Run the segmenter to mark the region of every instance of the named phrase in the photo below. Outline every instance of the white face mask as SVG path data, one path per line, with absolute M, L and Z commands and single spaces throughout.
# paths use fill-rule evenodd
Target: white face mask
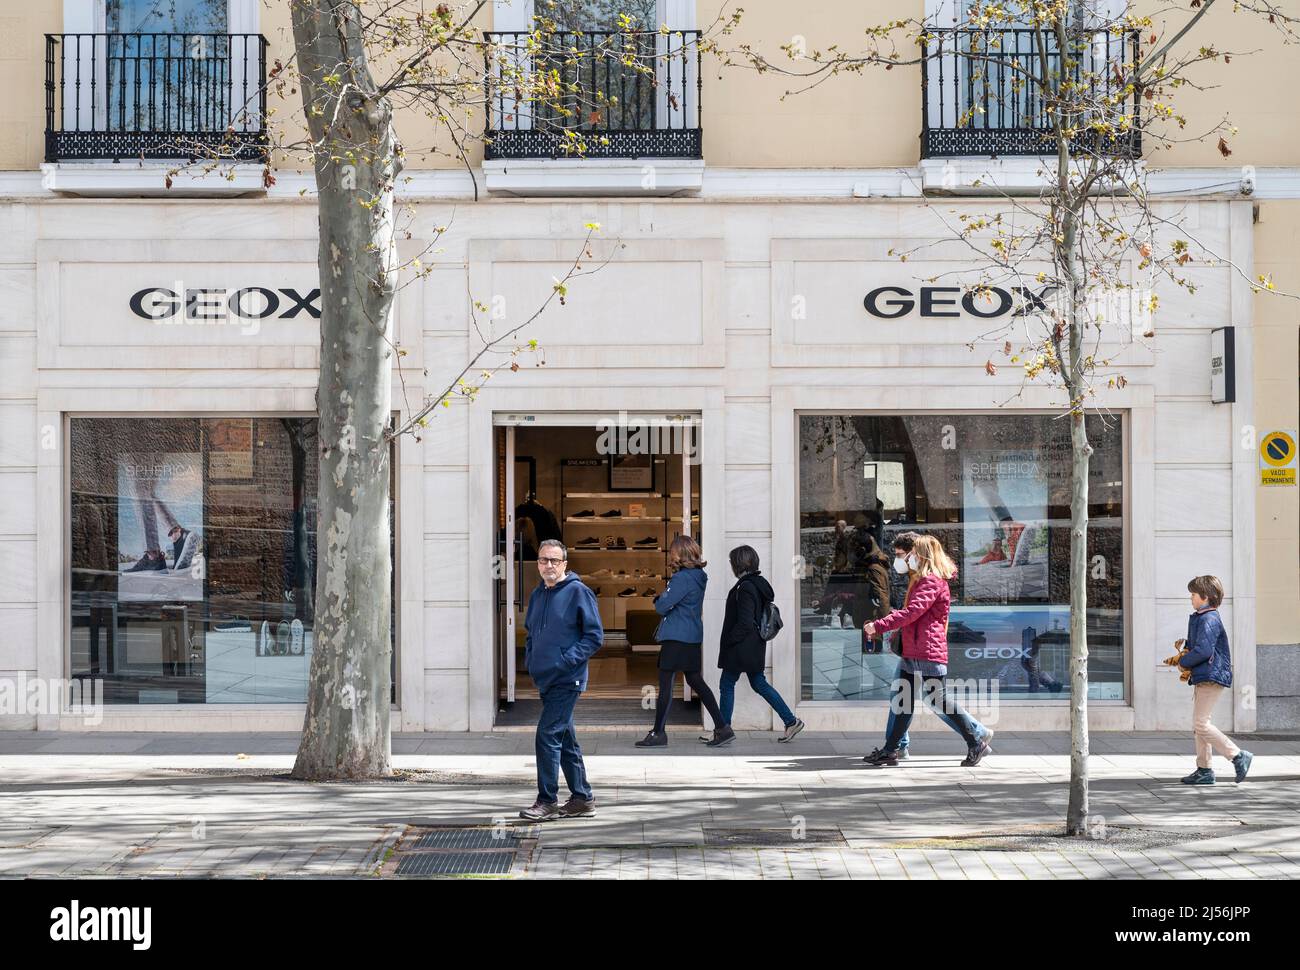
M 896 573 L 901 575 L 907 573 L 908 569 L 907 562 L 901 557 L 896 557 L 893 561 L 893 567 Z
M 916 555 L 914 554 L 908 556 L 907 561 L 907 565 L 910 570 L 915 571 L 919 565 L 919 561 Z

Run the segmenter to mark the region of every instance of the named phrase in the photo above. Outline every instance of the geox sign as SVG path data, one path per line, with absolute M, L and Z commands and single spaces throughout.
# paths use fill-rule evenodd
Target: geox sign
M 1048 284 L 1036 293 L 1027 287 L 1017 286 L 1008 288 L 990 287 L 977 291 L 955 286 L 922 286 L 916 294 L 907 288 L 896 286 L 883 286 L 871 290 L 864 299 L 865 308 L 872 316 L 883 319 L 898 319 L 918 309 L 922 318 L 956 318 L 965 313 L 978 318 L 990 319 L 1009 315 L 1014 317 L 1050 312 L 1044 300 L 1058 288 Z
M 179 317 L 192 322 L 233 322 L 258 321 L 273 317 L 292 319 L 305 311 L 311 318 L 320 319 L 321 313 L 318 304 L 320 289 L 312 289 L 304 295 L 294 288 L 272 288 L 253 286 L 232 290 L 225 288 L 187 288 L 177 285 L 175 289 L 156 287 L 143 289 L 133 294 L 129 301 L 132 312 L 140 318 L 160 322 Z

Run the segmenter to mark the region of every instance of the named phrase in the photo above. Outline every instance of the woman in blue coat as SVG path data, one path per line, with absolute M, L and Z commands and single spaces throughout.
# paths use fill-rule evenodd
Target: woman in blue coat
M 656 639 L 660 645 L 658 690 L 654 728 L 635 746 L 642 747 L 667 746 L 666 721 L 671 706 L 674 681 L 677 673 L 681 671 L 687 684 L 698 694 L 714 723 L 714 742 L 721 743 L 734 737 L 734 732 L 722 719 L 715 696 L 702 676 L 703 607 L 707 576 L 700 546 L 693 538 L 679 535 L 671 542 L 668 559 L 673 572 L 665 591 L 654 599 L 655 610 L 663 617 L 656 631 Z

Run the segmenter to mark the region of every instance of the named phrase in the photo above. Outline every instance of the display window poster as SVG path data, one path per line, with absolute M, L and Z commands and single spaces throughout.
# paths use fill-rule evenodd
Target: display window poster
M 150 602 L 203 600 L 203 563 L 202 558 L 203 500 L 202 456 L 194 451 L 127 455 L 118 461 L 118 596 L 120 601 Z
M 1045 459 L 1038 448 L 1017 450 L 979 451 L 965 454 L 962 466 L 963 522 L 963 553 L 958 576 L 964 603 L 1047 602 L 1049 593 L 1048 529 L 1047 514 L 1049 484 Z
M 1068 605 L 999 606 L 953 607 L 948 632 L 950 677 L 996 684 L 1002 693 L 1013 696 L 1065 697 L 1069 696 L 1070 614 Z M 1090 681 L 1089 696 L 1094 699 L 1117 699 L 1123 697 L 1123 626 L 1121 610 L 1088 610 L 1088 626 Z

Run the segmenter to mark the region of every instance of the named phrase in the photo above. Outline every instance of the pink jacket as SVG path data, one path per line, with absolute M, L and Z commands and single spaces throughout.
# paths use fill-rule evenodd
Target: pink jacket
M 936 575 L 932 574 L 917 578 L 910 588 L 904 606 L 873 622 L 876 632 L 902 629 L 903 657 L 946 664 L 948 660 L 947 633 L 951 596 L 948 582 Z

